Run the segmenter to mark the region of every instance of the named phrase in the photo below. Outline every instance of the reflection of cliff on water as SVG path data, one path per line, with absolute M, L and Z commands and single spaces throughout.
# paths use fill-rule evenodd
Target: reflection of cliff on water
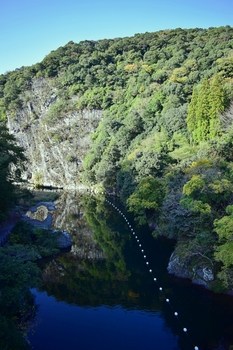
M 53 225 L 52 223 L 54 229 L 60 229 L 68 232 L 72 237 L 73 244 L 71 249 L 71 253 L 81 259 L 95 260 L 105 259 L 105 255 L 103 251 L 100 247 L 98 243 L 93 238 L 93 232 L 87 223 L 84 211 L 83 200 L 84 197 L 76 194 L 72 192 L 63 192 L 59 198 L 56 202 L 56 210 L 53 216 Z
M 112 208 L 105 204 L 104 200 L 94 198 L 87 196 L 76 196 L 71 193 L 63 193 L 57 203 L 57 209 L 53 221 L 53 227 L 67 231 L 72 235 L 73 245 L 70 252 L 61 254 L 53 259 L 43 263 L 43 275 L 44 287 L 49 295 L 54 295 L 56 299 L 83 306 L 114 305 L 120 304 L 129 307 L 134 307 L 134 306 L 153 309 L 154 307 L 158 308 L 156 297 L 152 297 L 153 288 L 147 284 L 149 282 L 143 283 L 145 271 L 141 271 L 139 267 L 135 270 L 137 275 L 136 278 L 131 276 L 130 272 L 127 268 L 125 259 L 132 243 L 130 233 L 124 221 L 118 216 L 114 215 Z M 147 292 L 151 289 L 151 295 Z
M 170 347 L 188 350 L 194 348 L 193 344 L 197 344 L 202 350 L 219 349 L 229 349 L 233 342 L 232 320 L 233 310 L 233 299 L 229 296 L 219 296 L 207 291 L 203 287 L 193 286 L 190 281 L 179 279 L 166 273 L 166 268 L 175 243 L 162 239 L 155 241 L 147 227 L 136 227 L 135 230 L 145 252 L 149 266 L 153 271 L 153 275 L 148 273 L 148 267 L 135 239 L 125 221 L 103 198 L 96 199 L 92 197 L 63 193 L 59 199 L 53 221 L 54 228 L 61 229 L 70 232 L 74 243 L 70 252 L 61 254 L 53 259 L 42 260 L 43 272 L 44 290 L 59 301 L 84 307 L 76 309 L 75 316 L 79 313 L 84 316 L 86 306 L 95 307 L 87 311 L 87 324 L 82 325 L 82 316 L 80 322 L 80 332 L 93 332 L 97 329 L 99 334 L 105 334 L 106 319 L 103 328 L 96 326 L 95 322 L 102 323 L 96 317 L 95 312 L 102 314 L 98 306 L 106 305 L 111 307 L 121 305 L 112 309 L 109 316 L 117 327 L 108 329 L 110 340 L 118 330 L 120 335 L 125 324 L 130 335 L 124 338 L 131 343 L 135 324 L 140 322 L 140 334 L 147 343 L 155 341 L 156 347 L 160 348 L 157 342 L 160 338 L 156 332 L 147 333 L 147 322 L 150 318 L 154 323 L 156 328 L 158 318 L 162 321 L 165 329 L 171 330 L 172 334 L 178 337 L 178 348 L 175 341 Z M 48 302 L 54 312 L 54 323 L 58 330 L 60 322 L 56 322 L 55 307 L 61 307 L 71 320 L 70 325 L 73 333 L 72 323 L 74 312 L 68 313 L 74 309 L 53 302 L 53 298 L 44 304 Z M 132 308 L 135 319 L 132 324 L 127 323 L 128 317 Z M 133 348 L 137 348 L 139 338 L 135 336 L 135 340 L 132 344 Z M 75 318 L 73 335 L 77 330 L 77 319 Z M 123 308 L 125 312 L 125 317 L 118 318 Z M 45 328 L 41 327 L 40 336 L 44 337 Z M 188 327 L 188 334 L 183 332 L 182 326 Z M 62 329 L 66 338 L 65 327 L 62 322 Z M 158 285 L 153 280 L 154 275 L 158 279 Z M 174 315 L 174 311 L 178 312 L 179 320 Z M 144 315 L 151 316 L 145 321 Z M 169 298 L 170 303 L 166 302 L 165 298 Z M 128 212 L 126 218 L 131 219 Z M 151 344 L 147 349 L 154 348 Z M 163 288 L 161 293 L 158 286 Z M 46 328 L 50 324 L 45 322 Z M 122 325 L 118 326 L 122 320 Z

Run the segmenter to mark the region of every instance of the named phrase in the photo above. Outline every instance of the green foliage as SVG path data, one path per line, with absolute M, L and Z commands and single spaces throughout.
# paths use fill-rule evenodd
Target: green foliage
M 138 151 L 134 160 L 131 165 L 131 170 L 134 175 L 136 182 L 138 182 L 143 178 L 147 176 L 151 176 L 156 177 L 162 176 L 166 167 L 168 166 L 168 164 L 173 162 L 174 161 L 170 158 L 166 149 L 162 149 L 159 151 L 151 149 L 150 149 L 143 152 Z
M 16 145 L 16 142 L 14 136 L 9 134 L 7 129 L 2 122 L 0 125 L 0 220 L 5 216 L 11 207 L 18 197 L 18 192 L 20 192 L 20 188 L 16 185 L 23 181 L 21 181 L 21 176 L 20 167 L 25 159 L 22 148 Z
M 211 214 L 211 209 L 210 205 L 199 200 L 194 200 L 190 198 L 184 197 L 186 198 L 184 198 L 180 200 L 180 204 L 184 206 L 186 208 L 190 210 L 191 212 L 203 214 Z
M 223 244 L 217 247 L 217 251 L 215 255 L 216 260 L 220 261 L 227 267 L 228 267 L 233 264 L 233 253 L 232 255 L 233 249 L 232 241 L 233 235 L 233 205 L 229 205 L 226 209 L 226 214 L 227 212 L 228 216 L 225 216 L 218 220 L 214 221 L 215 232 L 217 233 L 219 238 L 219 242 Z
M 175 134 L 176 133 L 185 134 L 186 132 L 186 124 L 187 108 L 187 104 L 183 104 L 182 106 L 175 108 L 171 108 L 167 110 L 164 114 L 164 116 L 165 126 L 169 136 L 171 136 Z
M 183 193 L 189 196 L 191 194 L 195 196 L 196 192 L 197 193 L 204 187 L 205 183 L 203 179 L 200 175 L 193 175 L 190 181 L 189 181 L 184 185 L 183 189 Z
M 175 133 L 172 138 L 171 142 L 174 146 L 174 148 L 169 154 L 172 158 L 179 162 L 181 161 L 190 160 L 196 155 L 198 148 L 197 146 L 191 145 L 187 137 L 179 133 Z
M 70 42 L 47 55 L 43 61 L 31 67 L 26 67 L 0 76 L 0 119 L 5 119 L 6 114 L 16 118 L 18 109 L 26 107 L 31 91 L 31 83 L 37 79 L 49 80 L 56 94 L 47 114 L 42 119 L 50 127 L 66 114 L 84 108 L 104 110 L 103 118 L 96 131 L 91 137 L 92 144 L 83 165 L 83 182 L 89 185 L 96 185 L 118 194 L 122 200 L 138 217 L 139 222 L 144 223 L 156 215 L 157 233 L 178 239 L 178 245 L 184 238 L 188 241 L 187 250 L 193 254 L 198 250 L 198 259 L 207 252 L 208 259 L 213 259 L 216 236 L 214 229 L 214 220 L 220 220 L 224 217 L 226 208 L 233 203 L 232 195 L 233 173 L 232 110 L 233 88 L 232 42 L 233 28 L 227 27 L 165 30 L 154 33 L 137 34 L 132 37 L 93 41 L 88 40 L 78 43 Z M 20 174 L 16 171 L 14 177 L 9 170 L 14 163 L 18 169 L 22 153 L 15 153 L 15 158 L 11 158 L 14 153 L 5 133 L 3 137 L 3 148 L 7 153 L 1 153 L 0 166 L 0 203 L 4 203 L 0 208 L 2 216 L 15 199 L 17 190 L 12 184 Z M 30 241 L 32 246 L 37 240 L 39 249 L 43 252 L 43 243 L 39 237 L 49 242 L 51 237 L 34 232 L 25 232 L 21 238 Z M 54 143 L 63 139 L 62 134 L 54 132 L 51 137 Z M 221 270 L 222 276 L 230 282 L 229 271 Z M 38 185 L 40 182 L 40 174 L 36 174 Z M 24 126 L 29 127 L 31 122 L 25 121 Z M 19 243 L 16 235 L 12 237 Z
M 31 262 L 28 254 L 22 245 L 20 246 L 12 246 L 5 248 L 0 248 L 0 326 L 0 343 L 1 349 L 29 349 L 29 346 L 23 338 L 21 332 L 26 331 L 30 320 L 35 316 L 36 308 L 34 302 L 34 298 L 29 289 L 38 286 L 39 282 L 40 270 L 35 264 Z
M 60 99 L 58 100 L 50 106 L 49 110 L 44 120 L 42 121 L 45 123 L 51 125 L 57 121 L 61 118 L 61 115 L 73 109 L 71 102 L 68 101 L 64 99 Z
M 220 80 L 218 75 L 215 75 L 210 83 L 207 78 L 204 78 L 201 84 L 200 88 L 198 93 L 197 87 L 194 87 L 191 101 L 188 108 L 187 125 L 193 141 L 199 143 L 204 140 L 213 139 L 213 138 L 221 135 L 221 127 L 220 116 L 219 114 L 223 112 L 226 107 L 226 95 L 223 86 L 222 82 Z
M 188 110 L 187 123 L 188 130 L 191 134 L 193 133 L 197 126 L 197 120 L 196 111 L 198 99 L 198 93 L 197 86 L 194 86 L 192 96 L 191 101 L 188 106 Z
M 10 243 L 15 244 L 22 244 L 34 248 L 36 254 L 42 256 L 48 256 L 59 252 L 58 246 L 58 242 L 59 232 L 55 233 L 44 229 L 36 228 L 31 224 L 23 220 L 19 220 L 15 225 L 12 230 L 10 238 Z
M 151 209 L 158 211 L 161 205 L 164 195 L 163 187 L 161 181 L 155 178 L 151 177 L 147 177 L 142 179 L 136 188 L 133 194 L 129 197 L 127 201 L 127 205 L 130 211 L 134 213 L 139 223 L 142 224 L 146 223 L 146 213 Z

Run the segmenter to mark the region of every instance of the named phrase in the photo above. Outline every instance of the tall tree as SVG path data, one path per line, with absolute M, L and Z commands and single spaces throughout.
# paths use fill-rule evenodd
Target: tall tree
M 202 141 L 207 139 L 207 136 L 209 132 L 209 111 L 210 107 L 209 102 L 209 93 L 210 87 L 209 82 L 207 78 L 204 78 L 199 92 L 197 104 L 196 109 L 196 127 L 194 131 L 193 132 L 193 139 L 198 143 Z
M 187 122 L 188 131 L 189 131 L 191 135 L 193 135 L 192 134 L 196 128 L 197 122 L 197 111 L 196 111 L 198 99 L 198 91 L 197 86 L 194 86 L 192 95 L 191 100 L 188 107 L 188 115 L 186 120 Z
M 191 139 L 196 143 L 200 143 L 202 141 L 208 140 L 221 135 L 221 125 L 220 118 L 219 114 L 223 112 L 226 106 L 226 102 L 225 93 L 222 84 L 217 74 L 211 81 L 211 84 L 207 78 L 203 79 L 199 92 L 198 93 L 197 87 L 194 87 L 192 96 L 191 101 L 188 107 L 188 115 L 186 120 L 188 129 L 191 135 Z
M 4 217 L 7 212 L 16 198 L 17 184 L 21 181 L 21 177 L 20 166 L 21 162 L 25 160 L 25 157 L 23 153 L 23 149 L 17 145 L 14 136 L 9 134 L 8 130 L 4 124 L 0 122 L 0 220 Z
M 209 100 L 210 109 L 209 112 L 209 139 L 211 139 L 216 136 L 220 136 L 221 134 L 221 129 L 219 113 L 223 112 L 226 106 L 225 101 L 226 101 L 223 86 L 220 80 L 218 75 L 215 75 L 210 85 Z

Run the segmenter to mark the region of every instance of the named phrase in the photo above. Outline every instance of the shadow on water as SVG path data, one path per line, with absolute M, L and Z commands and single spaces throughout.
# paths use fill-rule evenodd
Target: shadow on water
M 194 286 L 187 280 L 181 280 L 167 274 L 166 267 L 175 243 L 163 239 L 155 240 L 147 227 L 136 228 L 131 214 L 126 214 L 140 240 L 141 248 L 122 216 L 102 198 L 97 199 L 86 196 L 80 196 L 70 193 L 63 193 L 57 203 L 57 208 L 53 218 L 53 228 L 66 230 L 72 235 L 73 243 L 71 250 L 52 259 L 46 259 L 40 262 L 44 284 L 41 290 L 34 291 L 39 305 L 38 318 L 41 322 L 29 336 L 33 349 L 51 349 L 51 343 L 55 349 L 72 348 L 77 343 L 79 349 L 179 349 L 190 350 L 196 345 L 201 349 L 230 349 L 230 344 L 233 344 L 233 297 L 213 294 L 199 286 Z M 183 327 L 187 327 L 188 333 L 183 332 Z M 149 272 L 147 260 L 153 273 Z M 178 317 L 174 316 L 175 310 L 179 313 Z M 160 286 L 164 287 L 162 291 L 158 290 Z M 156 276 L 158 284 L 152 277 Z M 165 302 L 168 297 L 171 303 Z M 115 205 L 121 205 L 115 201 Z M 141 252 L 142 247 L 145 252 Z

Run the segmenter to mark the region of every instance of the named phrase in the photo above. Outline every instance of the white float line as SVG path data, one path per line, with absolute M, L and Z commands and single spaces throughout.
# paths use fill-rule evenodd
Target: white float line
M 130 228 L 134 236 L 135 234 L 135 233 L 131 227 L 131 226 L 127 220 L 125 216 L 118 208 L 111 203 L 112 202 L 106 201 L 111 204 L 112 204 L 113 207 L 121 214 L 128 224 L 129 228 Z M 173 311 L 175 317 L 178 319 L 178 312 L 173 310 L 172 306 L 171 306 L 169 298 L 166 298 L 166 301 L 169 305 Z M 188 331 L 186 327 L 183 327 L 183 332 L 187 334 L 188 336 Z M 199 348 L 198 346 L 194 346 L 194 350 L 199 350 Z M 156 277 L 154 277 L 153 279 L 157 284 L 158 282 Z M 163 289 L 160 285 L 159 290 L 159 291 L 163 292 Z M 139 240 L 137 236 L 135 236 L 135 240 L 136 238 L 138 243 L 139 241 Z M 152 269 L 149 269 L 150 274 L 151 273 L 153 272 Z M 150 262 L 146 261 L 146 265 L 149 265 L 149 263 Z M 145 250 L 141 249 L 141 252 L 144 253 L 144 251 Z M 144 255 L 144 259 L 146 259 L 146 255 Z M 139 247 L 141 247 L 141 244 L 139 244 Z M 189 337 L 190 341 L 192 340 Z M 180 321 L 181 327 L 182 325 Z
M 176 316 L 177 319 L 178 317 L 178 312 L 176 311 L 174 312 L 174 311 L 170 303 L 169 303 L 169 299 L 167 298 L 166 300 L 169 304 L 174 313 L 174 316 Z M 188 331 L 186 327 L 183 327 L 181 321 L 180 323 L 183 331 L 188 337 Z M 163 292 L 163 287 L 159 286 L 161 287 L 158 288 L 160 292 Z M 198 346 L 194 346 L 194 350 L 199 350 Z M 156 277 L 154 277 L 153 280 L 158 283 Z M 151 273 L 153 272 L 152 269 L 149 269 L 150 274 Z M 146 263 L 147 267 L 149 264 L 149 263 L 147 260 Z M 144 258 L 146 258 L 146 255 L 144 255 Z M 143 248 L 141 251 L 144 252 Z M 192 342 L 190 338 L 189 337 L 190 341 L 191 342 Z
M 173 312 L 175 317 L 178 319 L 184 333 L 188 336 L 190 341 L 193 345 L 194 350 L 199 350 L 199 347 L 193 344 L 192 340 L 191 339 L 188 334 L 188 329 L 185 327 L 183 327 L 182 323 L 178 317 L 179 315 L 177 311 L 174 311 L 174 310 L 170 302 L 169 298 L 166 298 L 166 301 L 169 305 Z M 158 284 L 157 278 L 155 277 L 152 279 Z M 159 291 L 163 292 L 163 288 L 161 287 L 159 287 Z M 152 272 L 152 270 L 149 270 L 149 272 Z

